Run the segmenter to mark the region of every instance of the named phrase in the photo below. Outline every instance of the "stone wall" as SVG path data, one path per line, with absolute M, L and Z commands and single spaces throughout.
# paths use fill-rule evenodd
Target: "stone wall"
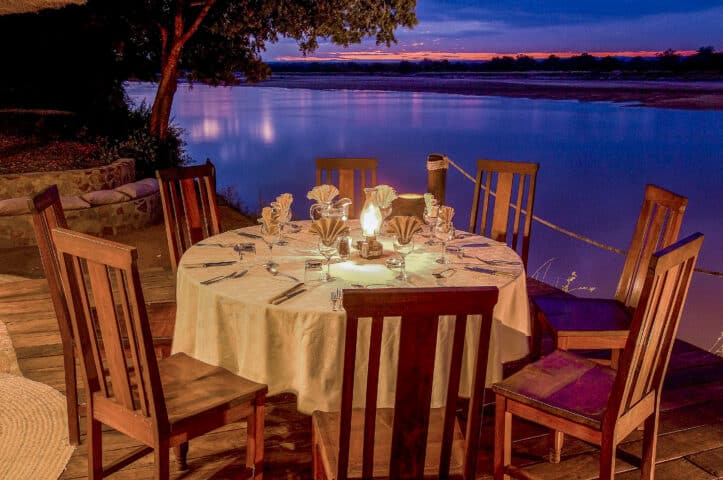
M 94 191 L 110 189 L 135 181 L 135 160 L 128 158 L 123 158 L 103 167 L 77 170 L 0 175 L 0 200 L 21 197 L 28 197 L 51 185 L 56 184 L 61 195 L 80 195 Z
M 115 203 L 74 210 L 65 210 L 65 215 L 70 229 L 101 236 L 110 235 L 130 231 L 161 222 L 163 218 L 160 197 L 160 191 L 156 191 L 145 196 Z M 0 248 L 36 245 L 30 213 L 19 215 L 0 215 Z

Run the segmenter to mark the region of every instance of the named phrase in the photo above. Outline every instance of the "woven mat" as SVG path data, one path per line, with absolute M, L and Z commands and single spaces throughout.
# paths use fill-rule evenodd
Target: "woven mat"
M 16 356 L 7 328 L 4 323 L 0 320 L 0 373 L 7 373 L 15 375 L 21 375 Z
M 74 449 L 68 442 L 66 404 L 65 397 L 55 389 L 47 385 L 29 380 L 20 375 L 15 353 L 6 326 L 0 320 L 0 479 L 25 480 L 56 480 L 63 471 Z

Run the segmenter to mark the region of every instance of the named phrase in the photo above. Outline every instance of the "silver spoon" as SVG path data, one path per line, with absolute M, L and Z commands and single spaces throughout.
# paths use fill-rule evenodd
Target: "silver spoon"
M 280 272 L 277 267 L 276 265 L 270 265 L 268 264 L 264 266 L 268 272 L 274 276 L 276 276 L 280 275 L 288 278 L 297 282 L 301 281 L 297 278 L 288 274 Z

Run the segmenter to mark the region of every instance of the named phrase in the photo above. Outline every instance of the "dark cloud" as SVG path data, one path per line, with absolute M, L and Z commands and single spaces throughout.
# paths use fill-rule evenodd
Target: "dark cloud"
M 462 19 L 474 19 L 501 22 L 511 26 L 536 26 L 583 23 L 622 19 L 634 19 L 656 14 L 702 12 L 709 9 L 723 6 L 723 2 L 719 0 L 598 0 L 591 1 L 559 0 L 516 0 L 487 2 L 480 0 L 418 0 L 417 9 L 419 18 L 431 21 Z

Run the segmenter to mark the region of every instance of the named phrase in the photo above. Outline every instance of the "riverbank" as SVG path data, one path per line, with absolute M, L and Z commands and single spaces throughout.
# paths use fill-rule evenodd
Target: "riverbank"
M 607 80 L 564 77 L 469 74 L 368 75 L 356 74 L 325 74 L 283 73 L 273 75 L 270 79 L 252 85 L 263 87 L 295 88 L 314 89 L 400 91 L 444 93 L 469 95 L 514 97 L 538 99 L 561 99 L 585 101 L 606 101 L 630 103 L 634 106 L 642 106 L 662 108 L 705 110 L 723 110 L 723 80 L 623 80 L 611 79 Z

